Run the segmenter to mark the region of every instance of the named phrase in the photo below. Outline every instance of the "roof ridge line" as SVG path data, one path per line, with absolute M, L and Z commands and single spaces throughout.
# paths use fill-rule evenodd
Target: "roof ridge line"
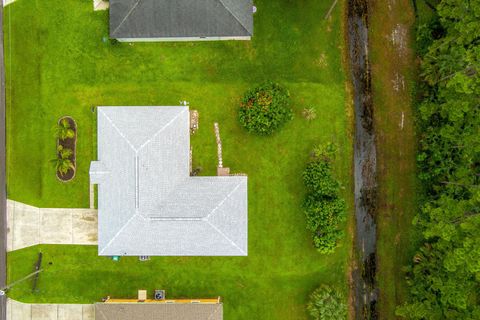
M 251 33 L 246 27 L 238 18 L 225 4 L 223 0 L 216 0 L 221 3 L 221 4 L 227 11 L 241 26 L 248 34 L 252 35 Z
M 203 218 L 206 220 L 207 220 L 213 215 L 216 210 L 222 206 L 225 202 L 240 186 L 243 182 L 244 181 L 240 181 L 235 187 L 235 188 L 226 195 L 224 199 L 220 201 L 217 205 L 208 215 Z
M 121 227 L 115 235 L 115 236 L 111 238 L 111 239 L 104 248 L 100 251 L 99 255 L 101 255 L 112 243 L 120 234 L 126 227 L 135 217 L 139 215 L 136 211 L 136 213 L 130 217 L 128 221 Z
M 178 114 L 165 125 L 156 132 L 146 141 L 136 150 L 137 153 L 143 148 L 147 145 L 159 134 L 169 126 L 180 116 L 184 113 L 184 112 L 189 110 L 189 108 L 187 108 Z
M 198 217 L 169 217 L 149 216 L 145 216 L 144 214 L 144 216 L 146 220 L 157 221 L 204 221 L 205 219 L 206 218 Z
M 111 125 L 117 132 L 127 143 L 136 154 L 138 152 L 136 148 L 133 145 L 127 138 L 124 133 L 120 130 L 110 118 L 100 109 L 99 110 L 99 111 L 107 120 Z
M 113 36 L 119 28 L 120 28 L 130 15 L 136 8 L 142 0 L 137 0 L 137 1 L 128 12 L 117 27 L 112 33 Z
M 248 254 L 243 250 L 233 241 L 222 232 L 222 231 L 209 221 L 207 220 L 204 221 L 207 223 L 221 235 L 234 246 L 243 254 L 246 255 Z

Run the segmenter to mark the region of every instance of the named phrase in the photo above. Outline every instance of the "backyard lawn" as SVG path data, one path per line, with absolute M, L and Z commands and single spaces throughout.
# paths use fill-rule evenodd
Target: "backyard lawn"
M 310 151 L 315 144 L 333 141 L 340 147 L 335 167 L 351 210 L 352 163 L 351 112 L 346 103 L 344 71 L 342 67 L 342 8 L 339 4 L 328 21 L 323 19 L 331 1 L 256 0 L 255 29 L 252 42 L 114 43 L 108 40 L 108 12 L 93 12 L 91 0 L 18 0 L 4 9 L 5 55 L 7 92 L 7 158 L 8 198 L 41 207 L 87 207 L 89 203 L 88 168 L 96 150 L 95 105 L 177 105 L 184 100 L 200 113 L 199 131 L 192 138 L 194 167 L 202 167 L 201 175 L 214 175 L 216 168 L 216 148 L 213 123 L 219 121 L 223 147 L 224 164 L 236 172 L 248 173 L 249 180 L 249 257 L 157 257 L 145 263 L 135 258 L 122 258 L 118 263 L 97 255 L 97 247 L 43 245 L 12 252 L 8 256 L 8 281 L 21 278 L 32 271 L 39 250 L 45 254 L 37 292 L 31 293 L 31 282 L 25 282 L 10 290 L 10 297 L 23 301 L 90 303 L 108 295 L 115 297 L 133 297 L 139 288 L 167 290 L 167 297 L 223 297 L 226 319 L 306 319 L 305 304 L 311 291 L 322 283 L 331 284 L 347 292 L 346 269 L 351 246 L 348 234 L 334 255 L 322 256 L 313 249 L 301 207 L 304 191 L 301 178 Z M 249 134 L 238 124 L 237 110 L 244 91 L 266 80 L 279 82 L 290 90 L 295 118 L 272 137 L 260 137 Z M 67 184 L 58 181 L 51 161 L 55 156 L 54 124 L 64 114 L 76 119 L 78 129 L 76 178 Z M 316 109 L 317 118 L 309 122 L 302 117 L 302 109 L 307 107 Z

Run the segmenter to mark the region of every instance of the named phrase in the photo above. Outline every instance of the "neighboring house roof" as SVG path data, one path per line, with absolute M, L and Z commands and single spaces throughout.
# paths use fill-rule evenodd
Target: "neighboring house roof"
M 91 183 L 98 184 L 98 245 L 99 255 L 172 256 L 182 255 L 193 256 L 238 256 L 247 255 L 247 176 L 203 177 L 190 177 L 190 150 L 189 111 L 188 107 L 98 107 L 97 137 L 98 141 L 98 161 L 91 162 L 90 173 Z
M 253 4 L 251 0 L 110 0 L 110 37 L 115 38 L 170 38 L 193 37 L 249 37 L 253 35 Z
M 95 319 L 98 320 L 223 320 L 223 306 L 221 303 L 215 304 L 185 304 L 149 303 L 95 303 Z

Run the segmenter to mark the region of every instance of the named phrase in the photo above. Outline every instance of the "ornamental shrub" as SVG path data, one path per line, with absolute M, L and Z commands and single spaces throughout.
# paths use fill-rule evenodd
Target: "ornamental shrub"
M 347 304 L 345 303 L 346 297 L 338 291 L 329 286 L 323 285 L 318 288 L 311 294 L 307 309 L 312 319 L 317 320 L 343 320 L 347 319 Z
M 334 197 L 337 195 L 339 188 L 339 184 L 331 175 L 331 170 L 329 162 L 318 160 L 309 163 L 303 173 L 303 180 L 308 192 L 312 193 L 318 197 Z
M 241 124 L 249 132 L 261 135 L 270 135 L 278 129 L 288 121 L 292 119 L 293 115 L 290 105 L 290 98 L 288 90 L 278 84 L 272 82 L 268 82 L 246 92 L 241 104 L 239 111 L 239 120 Z
M 309 194 L 304 202 L 304 210 L 307 221 L 307 229 L 312 230 L 313 245 L 320 253 L 325 254 L 333 253 L 337 245 L 337 242 L 343 237 L 344 233 L 339 227 L 340 223 L 345 220 L 345 200 L 337 198 L 331 199 L 319 199 Z
M 303 173 L 303 178 L 307 193 L 303 206 L 307 224 L 307 228 L 312 232 L 312 239 L 315 247 L 319 252 L 324 254 L 331 253 L 335 250 L 337 243 L 343 236 L 343 232 L 340 227 L 341 223 L 345 220 L 345 201 L 340 196 L 340 183 L 333 177 L 332 168 L 332 162 L 336 148 L 331 144 L 315 148 L 312 154 L 312 159 Z
M 62 118 L 57 125 L 55 129 L 55 136 L 60 140 L 64 140 L 74 138 L 75 134 L 75 132 L 72 128 L 71 124 L 67 118 Z

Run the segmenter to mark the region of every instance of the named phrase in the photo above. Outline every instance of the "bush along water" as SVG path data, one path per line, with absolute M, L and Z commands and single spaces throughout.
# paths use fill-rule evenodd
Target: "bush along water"
M 327 145 L 318 147 L 313 151 L 311 159 L 303 173 L 303 179 L 307 192 L 303 205 L 304 210 L 307 222 L 307 227 L 312 233 L 313 243 L 319 252 L 324 253 L 330 253 L 334 252 L 338 242 L 343 236 L 343 232 L 340 225 L 345 219 L 345 201 L 340 196 L 340 184 L 334 177 L 332 171 L 332 163 L 335 157 L 336 148 L 332 143 Z

